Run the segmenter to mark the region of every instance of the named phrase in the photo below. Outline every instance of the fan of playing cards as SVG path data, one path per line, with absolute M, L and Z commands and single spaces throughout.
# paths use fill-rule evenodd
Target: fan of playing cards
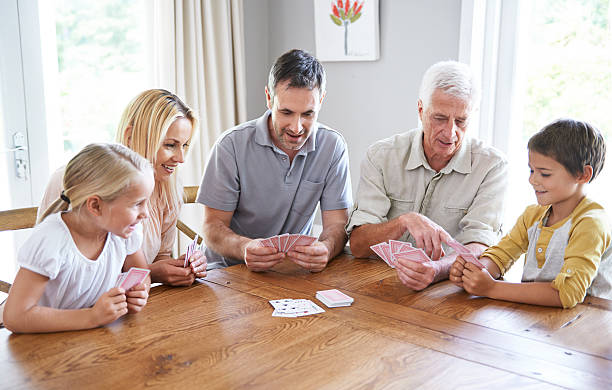
M 431 260 L 422 249 L 413 247 L 410 243 L 394 240 L 389 240 L 389 242 L 383 242 L 369 247 L 391 267 L 394 268 L 397 262 L 397 259 L 402 258 L 417 262 L 427 262 Z
M 390 240 L 387 242 L 383 242 L 369 247 L 391 267 L 395 268 L 398 259 L 405 259 L 416 262 L 422 263 L 432 261 L 428 255 L 420 248 L 414 248 L 410 243 L 394 240 Z M 484 268 L 475 255 L 466 247 L 455 240 L 446 243 L 457 252 L 463 259 L 476 265 L 481 268 Z
M 271 316 L 278 317 L 297 317 L 321 313 L 326 311 L 310 300 L 304 299 L 279 299 L 268 301 L 275 309 Z
M 195 252 L 196 251 L 202 251 L 203 247 L 203 245 L 202 244 L 198 244 L 198 237 L 200 237 L 196 234 L 193 241 L 189 244 L 187 248 L 185 253 L 184 264 L 184 268 L 186 268 L 189 264 L 189 259 Z
M 318 238 L 310 236 L 299 234 L 290 234 L 286 233 L 284 234 L 275 236 L 264 239 L 260 241 L 260 245 L 267 247 L 272 247 L 276 248 L 280 252 L 289 252 L 293 247 L 298 246 L 307 246 L 312 244 Z

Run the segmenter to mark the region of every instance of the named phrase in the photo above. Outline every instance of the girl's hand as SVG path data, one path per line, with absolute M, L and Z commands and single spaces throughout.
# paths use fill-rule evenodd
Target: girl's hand
M 489 273 L 486 268 L 482 269 L 471 263 L 464 263 L 463 275 L 461 279 L 463 283 L 463 287 L 469 294 L 480 296 L 489 296 L 496 283 L 496 282 Z
M 146 304 L 149 296 L 147 287 L 142 283 L 133 287 L 124 294 L 126 295 L 127 309 L 128 313 L 137 313 L 141 311 Z
M 203 278 L 207 275 L 206 271 L 207 263 L 207 259 L 201 251 L 197 250 L 192 255 L 189 260 L 190 267 L 195 277 L 199 278 Z
M 94 325 L 99 326 L 105 325 L 111 323 L 128 312 L 125 291 L 118 287 L 114 287 L 102 295 L 95 304 L 92 309 Z
M 457 256 L 451 267 L 449 271 L 449 279 L 451 282 L 459 287 L 464 287 L 462 279 L 465 267 L 465 260 L 461 256 Z

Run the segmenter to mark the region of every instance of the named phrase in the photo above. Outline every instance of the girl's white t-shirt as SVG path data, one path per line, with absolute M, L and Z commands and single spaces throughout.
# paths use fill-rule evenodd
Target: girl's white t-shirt
M 69 230 L 61 217 L 61 213 L 56 213 L 48 216 L 45 220 L 35 227 L 32 234 L 20 249 L 18 255 L 18 262 L 19 266 L 49 278 L 48 282 L 38 304 L 42 306 L 63 309 L 76 309 L 92 307 L 101 295 L 114 287 L 118 276 L 121 272 L 126 256 L 134 253 L 142 246 L 142 224 L 138 224 L 136 228 L 126 240 L 109 232 L 102 252 L 96 260 L 90 260 L 80 253 L 73 240 Z

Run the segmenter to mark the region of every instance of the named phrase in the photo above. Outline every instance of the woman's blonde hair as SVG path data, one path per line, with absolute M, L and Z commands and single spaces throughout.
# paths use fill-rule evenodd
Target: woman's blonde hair
M 151 89 L 141 93 L 130 102 L 124 111 L 117 130 L 116 140 L 147 159 L 155 166 L 157 152 L 163 141 L 170 126 L 179 118 L 187 118 L 191 123 L 192 128 L 188 143 L 192 140 L 198 122 L 197 116 L 190 107 L 185 104 L 179 97 L 164 89 Z M 165 204 L 169 210 L 178 212 L 181 204 L 183 191 L 178 179 L 177 171 L 165 182 L 156 182 L 154 192 Z
M 96 195 L 105 201 L 113 201 L 129 188 L 131 182 L 139 175 L 153 175 L 153 169 L 150 162 L 128 148 L 120 144 L 94 143 L 87 146 L 71 159 L 66 167 L 63 179 L 63 190 L 60 197 L 50 205 L 40 218 L 39 223 L 49 215 L 61 211 L 65 211 L 69 209 L 78 210 L 86 201 L 90 197 Z

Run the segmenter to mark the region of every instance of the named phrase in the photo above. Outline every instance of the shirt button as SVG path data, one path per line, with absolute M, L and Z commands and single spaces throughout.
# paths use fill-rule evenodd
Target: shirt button
M 542 248 L 538 248 L 537 251 L 539 253 L 543 252 L 542 251 Z

